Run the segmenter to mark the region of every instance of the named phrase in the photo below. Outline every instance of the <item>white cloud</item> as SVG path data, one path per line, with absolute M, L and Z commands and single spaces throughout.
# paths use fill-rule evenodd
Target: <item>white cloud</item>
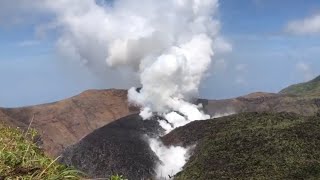
M 307 81 L 308 81 L 314 78 L 315 76 L 315 75 L 312 70 L 311 66 L 305 62 L 299 62 L 296 64 L 296 68 L 299 74 L 300 73 L 302 75 L 304 80 Z
M 311 16 L 303 19 L 297 20 L 292 21 L 287 24 L 285 30 L 289 33 L 302 35 L 307 34 L 315 34 L 320 33 L 320 14 L 316 14 L 316 15 Z

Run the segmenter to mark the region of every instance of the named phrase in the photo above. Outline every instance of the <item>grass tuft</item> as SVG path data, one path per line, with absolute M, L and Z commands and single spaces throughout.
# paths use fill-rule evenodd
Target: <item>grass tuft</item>
M 18 180 L 30 179 L 67 180 L 80 179 L 84 175 L 78 171 L 60 164 L 56 162 L 58 158 L 54 160 L 44 155 L 43 151 L 40 149 L 34 141 L 37 136 L 37 131 L 28 128 L 28 131 L 24 133 L 19 129 L 10 128 L 0 123 L 0 179 L 20 179 Z

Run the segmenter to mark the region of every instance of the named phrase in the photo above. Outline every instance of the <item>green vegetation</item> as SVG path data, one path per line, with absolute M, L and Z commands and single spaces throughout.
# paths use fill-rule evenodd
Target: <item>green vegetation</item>
M 282 94 L 287 94 L 300 95 L 315 96 L 319 96 L 320 94 L 320 76 L 319 76 L 311 81 L 304 83 L 302 83 L 290 86 L 286 88 L 279 92 Z
M 115 176 L 111 176 L 110 180 L 127 180 L 129 179 L 125 179 L 122 175 L 113 175 Z
M 58 158 L 54 160 L 44 155 L 43 151 L 40 149 L 34 141 L 35 141 L 37 134 L 35 130 L 31 129 L 28 130 L 27 133 L 23 133 L 20 129 L 16 129 L 10 128 L 0 123 L 0 180 L 6 179 L 7 180 L 15 179 L 18 180 L 44 180 L 42 179 L 51 180 L 74 180 L 83 179 L 84 174 L 74 169 L 67 167 L 56 162 Z M 123 176 L 119 175 L 115 175 L 110 178 L 110 180 L 127 180 Z
M 320 179 L 320 117 L 316 116 L 312 117 L 304 117 L 292 114 L 284 113 L 277 114 L 269 113 L 245 113 L 208 121 L 199 121 L 181 128 L 178 131 L 178 136 L 186 140 L 193 139 L 189 144 L 195 140 L 194 137 L 200 138 L 196 149 L 183 171 L 177 174 L 175 179 L 196 179 L 200 180 L 215 179 Z
M 53 160 L 45 156 L 42 150 L 38 148 L 34 140 L 37 134 L 35 130 L 28 130 L 27 133 L 22 133 L 22 130 L 9 128 L 5 126 L 0 123 L 0 179 L 17 179 L 21 180 L 26 179 L 41 179 L 55 180 L 76 179 L 80 179 L 82 174 L 78 171 L 64 166 L 57 163 L 57 159 Z

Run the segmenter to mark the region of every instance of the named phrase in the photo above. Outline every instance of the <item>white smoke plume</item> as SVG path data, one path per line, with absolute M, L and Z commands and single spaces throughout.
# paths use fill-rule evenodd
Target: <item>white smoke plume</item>
M 218 37 L 219 22 L 213 18 L 217 11 L 218 4 L 217 0 L 205 0 L 201 1 L 195 0 L 179 0 L 175 1 L 160 1 L 168 6 L 160 6 L 155 2 L 152 3 L 159 13 L 154 14 L 150 16 L 142 17 L 143 21 L 151 31 L 135 42 L 133 47 L 145 47 L 146 45 L 153 50 L 139 51 L 139 59 L 133 59 L 128 56 L 123 57 L 124 52 L 131 52 L 130 44 L 130 40 L 126 39 L 121 42 L 117 42 L 117 45 L 111 49 L 111 55 L 108 59 L 112 65 L 119 61 L 133 67 L 139 67 L 140 79 L 143 88 L 138 93 L 134 87 L 129 92 L 129 100 L 143 108 L 141 115 L 146 119 L 152 115 L 153 111 L 165 117 L 169 124 L 164 121 L 160 123 L 168 132 L 175 128 L 186 124 L 191 121 L 196 120 L 208 119 L 210 117 L 199 110 L 199 106 L 190 103 L 198 94 L 198 89 L 207 69 L 210 65 L 213 54 L 214 55 L 214 42 L 222 42 L 223 46 L 215 46 L 216 47 L 230 47 Z M 158 45 L 150 46 L 149 41 Z
M 170 176 L 173 177 L 176 173 L 180 172 L 187 161 L 189 157 L 189 151 L 193 148 L 191 147 L 185 148 L 177 146 L 173 146 L 167 147 L 160 141 L 157 139 L 150 139 L 149 143 L 151 148 L 156 154 L 161 161 L 162 163 L 158 164 L 156 171 L 158 172 L 157 175 L 157 179 L 171 179 Z
M 208 119 L 211 117 L 202 112 L 202 106 L 190 103 L 197 97 L 200 84 L 211 64 L 212 58 L 216 53 L 229 51 L 233 48 L 219 35 L 220 23 L 217 18 L 218 8 L 218 0 L 116 0 L 106 3 L 108 1 L 82 0 L 35 0 L 31 1 L 21 0 L 13 0 L 13 2 L 19 1 L 43 13 L 53 15 L 53 21 L 37 28 L 37 32 L 40 36 L 51 30 L 56 30 L 58 35 L 57 46 L 61 53 L 69 58 L 79 60 L 84 65 L 99 72 L 106 72 L 106 78 L 120 84 L 132 85 L 133 80 L 139 80 L 141 84 L 135 84 L 143 88 L 138 92 L 135 87 L 130 89 L 128 97 L 131 103 L 138 105 L 142 108 L 140 115 L 146 120 L 156 113 L 164 118 L 159 124 L 168 132 L 191 121 Z M 181 147 L 164 147 L 159 142 L 151 140 L 151 147 L 163 162 L 158 168 L 158 174 L 175 173 L 181 170 L 186 161 L 186 154 L 188 150 Z M 113 69 L 125 69 L 125 71 L 118 71 Z M 171 160 L 179 159 L 178 163 Z

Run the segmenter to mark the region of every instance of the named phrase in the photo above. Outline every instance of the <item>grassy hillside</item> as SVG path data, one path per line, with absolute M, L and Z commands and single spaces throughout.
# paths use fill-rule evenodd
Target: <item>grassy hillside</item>
M 200 121 L 191 123 L 184 127 L 179 128 L 164 137 L 165 144 L 174 144 L 183 142 L 184 145 L 191 145 L 198 141 L 198 144 L 194 152 L 189 161 L 185 166 L 183 171 L 178 174 L 175 179 L 201 179 L 205 180 L 210 179 L 320 179 L 320 117 L 303 117 L 292 114 L 284 113 L 279 114 L 265 113 L 245 113 L 243 114 L 235 115 L 207 121 Z
M 304 83 L 302 83 L 290 86 L 280 91 L 281 94 L 286 94 L 301 95 L 316 96 L 320 95 L 320 76 L 318 76 L 318 77 L 308 82 Z
M 0 179 L 40 179 L 53 179 L 57 180 L 72 179 L 80 179 L 81 173 L 75 170 L 66 167 L 57 163 L 56 164 L 56 160 L 51 159 L 45 156 L 42 151 L 33 141 L 36 136 L 36 132 L 33 130 L 29 130 L 28 133 L 23 133 L 18 129 L 12 129 L 0 124 Z

